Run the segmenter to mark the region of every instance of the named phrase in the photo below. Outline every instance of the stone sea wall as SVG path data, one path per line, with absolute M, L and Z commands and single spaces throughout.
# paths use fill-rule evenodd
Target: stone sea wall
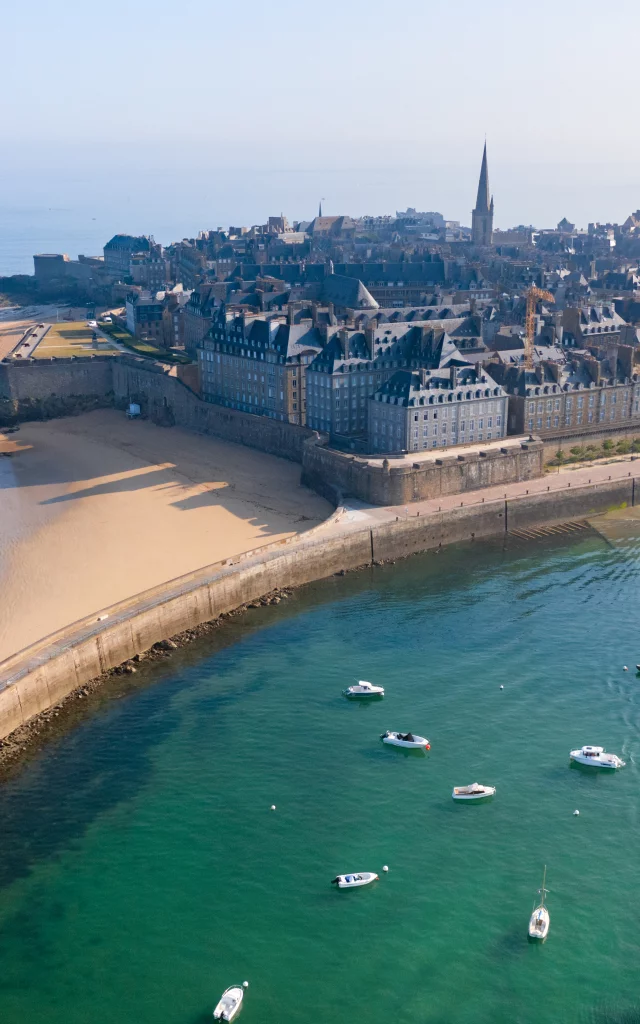
M 113 361 L 113 388 L 116 406 L 123 408 L 131 401 L 141 405 L 142 414 L 160 425 L 168 426 L 175 425 L 251 447 L 298 462 L 302 462 L 302 448 L 305 440 L 317 435 L 306 428 L 204 402 L 178 378 L 161 365 L 127 356 Z
M 279 589 L 298 586 L 351 569 L 436 548 L 454 542 L 504 536 L 508 530 L 594 514 L 635 502 L 635 480 L 630 479 L 466 506 L 452 510 L 354 529 L 342 520 L 313 529 L 309 534 L 278 542 L 174 580 L 73 625 L 0 663 L 0 740 L 35 716 L 56 704 L 75 689 L 150 649 L 153 645 L 256 600 Z
M 29 420 L 48 419 L 77 413 L 113 404 L 112 358 L 96 356 L 82 359 L 70 359 L 10 361 L 0 363 L 0 427 Z
M 543 444 L 539 441 L 528 441 L 502 448 L 496 445 L 479 452 L 459 451 L 451 450 L 435 460 L 417 461 L 410 465 L 394 466 L 393 461 L 384 466 L 379 460 L 370 463 L 366 457 L 350 455 L 323 447 L 316 439 L 305 443 L 302 459 L 303 468 L 302 483 L 320 491 L 322 487 L 331 484 L 343 494 L 355 497 L 371 504 L 384 506 L 399 505 L 461 493 L 501 484 L 527 481 L 543 475 Z

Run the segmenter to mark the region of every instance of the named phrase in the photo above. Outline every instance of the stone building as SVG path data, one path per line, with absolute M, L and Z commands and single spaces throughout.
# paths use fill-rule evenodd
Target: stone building
M 245 314 L 229 313 L 223 307 L 214 314 L 211 329 L 200 345 L 199 358 L 202 395 L 207 401 L 294 424 L 304 425 L 306 421 L 306 373 L 308 366 L 322 348 L 323 340 L 319 330 L 309 323 L 289 324 L 281 318 L 250 317 Z
M 593 433 L 636 425 L 640 428 L 640 375 L 633 372 L 632 349 L 625 346 L 615 347 L 609 358 L 599 359 L 587 353 L 579 353 L 565 362 L 542 361 L 530 372 L 521 366 L 507 367 L 491 366 L 491 371 L 509 394 L 509 433 L 534 433 L 544 438 Z
M 193 289 L 188 301 L 184 307 L 184 321 L 183 325 L 185 350 L 195 358 L 199 347 L 212 326 L 215 309 L 222 304 L 216 298 L 214 285 L 201 285 Z
M 454 364 L 442 369 L 399 370 L 377 390 L 368 403 L 369 427 L 369 450 L 373 453 L 390 453 L 448 447 L 461 444 L 499 439 L 506 435 L 508 397 L 503 389 L 483 368 Z
M 466 331 L 474 329 L 472 316 L 419 323 L 383 323 L 379 326 L 368 325 L 358 331 L 345 327 L 325 328 L 326 344 L 307 370 L 307 424 L 315 429 L 341 435 L 365 435 L 368 424 L 368 398 L 399 369 L 439 368 L 453 358 L 464 362 L 457 343 L 467 341 Z
M 118 234 L 108 241 L 103 249 L 105 270 L 117 280 L 129 279 L 130 271 L 131 257 L 138 253 L 149 254 L 154 240 L 147 236 L 133 236 Z
M 493 242 L 493 229 L 494 207 L 493 198 L 490 194 L 486 145 L 485 141 L 478 188 L 476 206 L 472 213 L 472 241 L 475 246 L 491 246 Z

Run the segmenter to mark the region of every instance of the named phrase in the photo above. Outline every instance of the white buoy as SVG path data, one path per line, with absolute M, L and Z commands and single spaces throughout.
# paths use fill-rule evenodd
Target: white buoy
M 504 685 L 501 684 L 500 687 L 501 691 L 502 690 L 504 689 Z
M 580 813 L 578 809 L 575 809 L 573 813 L 574 816 L 579 816 Z
M 628 667 L 626 665 L 622 667 L 625 672 L 628 671 Z
M 243 988 L 245 988 L 245 989 L 249 987 L 249 985 L 248 981 L 245 980 L 243 983 Z
M 274 811 L 276 810 L 276 805 L 271 805 L 271 810 Z
M 382 872 L 388 872 L 389 869 L 387 865 L 384 865 L 382 870 L 384 871 Z

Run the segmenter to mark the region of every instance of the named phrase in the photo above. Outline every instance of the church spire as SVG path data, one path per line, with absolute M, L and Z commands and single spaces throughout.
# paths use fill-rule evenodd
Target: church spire
M 488 172 L 487 154 L 486 141 L 485 141 L 482 161 L 478 188 L 476 206 L 476 212 L 488 213 L 490 209 L 490 196 Z
M 473 244 L 484 247 L 493 245 L 493 229 L 494 207 L 493 198 L 490 194 L 489 183 L 487 153 L 486 140 L 485 140 L 475 209 L 472 212 L 472 240 Z

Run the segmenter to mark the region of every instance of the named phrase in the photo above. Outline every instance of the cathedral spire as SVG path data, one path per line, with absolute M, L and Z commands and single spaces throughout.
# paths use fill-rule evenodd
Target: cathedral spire
M 488 170 L 486 141 L 485 141 L 482 161 L 478 188 L 476 206 L 476 212 L 488 213 L 490 208 L 490 196 Z
M 477 195 L 476 206 L 472 212 L 472 240 L 474 245 L 483 246 L 491 246 L 493 242 L 493 227 L 494 207 L 493 198 L 490 194 L 489 183 L 487 153 L 486 140 L 485 140 Z

